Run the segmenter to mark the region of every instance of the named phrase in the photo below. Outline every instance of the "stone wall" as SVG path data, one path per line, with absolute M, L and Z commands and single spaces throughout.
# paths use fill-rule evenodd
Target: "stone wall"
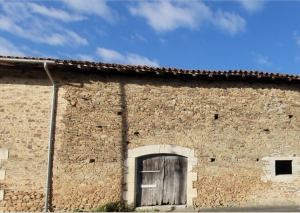
M 271 84 L 251 84 L 244 82 L 215 82 L 211 83 L 193 80 L 185 82 L 179 80 L 157 79 L 130 79 L 125 86 L 128 113 L 127 118 L 129 128 L 128 133 L 129 148 L 152 144 L 175 144 L 195 150 L 195 155 L 198 159 L 198 164 L 193 170 L 198 173 L 198 181 L 194 183 L 194 187 L 198 189 L 198 196 L 194 201 L 194 205 L 199 207 L 222 206 L 254 205 L 261 204 L 267 205 L 298 204 L 300 193 L 297 188 L 299 181 L 298 175 L 291 183 L 286 181 L 268 182 L 261 181 L 264 174 L 263 169 L 267 162 L 262 159 L 267 156 L 278 157 L 288 157 L 292 159 L 300 154 L 298 149 L 299 127 L 299 89 L 294 86 Z
M 126 150 L 148 145 L 173 144 L 194 150 L 199 163 L 192 170 L 198 174 L 198 180 L 193 183 L 199 195 L 194 200 L 194 205 L 198 207 L 252 205 L 297 204 L 300 197 L 298 187 L 300 182 L 297 176 L 291 181 L 265 181 L 264 176 L 269 175 L 265 168 L 268 163 L 264 157 L 288 157 L 292 159 L 300 156 L 299 145 L 299 88 L 294 85 L 268 83 L 233 81 L 219 81 L 209 82 L 201 80 L 154 77 L 110 75 L 99 75 L 95 73 L 63 72 L 52 72 L 59 86 L 54 151 L 53 174 L 53 184 L 51 210 L 60 211 L 71 211 L 75 209 L 88 210 L 106 202 L 121 199 L 123 189 L 127 191 L 127 186 L 123 184 L 123 163 L 127 156 Z M 0 202 L 2 210 L 11 210 L 18 211 L 17 205 L 24 211 L 37 211 L 27 203 L 42 208 L 45 183 L 47 142 L 49 123 L 51 87 L 46 76 L 30 72 L 27 78 L 6 75 L 0 79 L 1 100 L 6 100 L 0 104 L 1 117 L 1 147 L 10 150 L 8 159 L 2 161 L 1 167 L 8 172 L 4 180 L 0 180 L 1 187 L 5 190 L 4 201 Z M 22 199 L 15 199 L 19 195 L 23 195 Z M 19 83 L 9 83 L 15 80 Z
M 65 109 L 57 114 L 62 117 L 61 121 L 64 125 L 64 130 L 58 135 L 56 135 L 55 144 L 53 181 L 53 210 L 58 211 L 70 211 L 76 209 L 89 210 L 107 202 L 121 200 L 123 171 L 122 166 L 124 159 L 122 137 L 122 112 L 120 90 L 118 83 L 111 82 L 104 77 L 93 75 L 81 75 L 69 73 L 67 77 L 68 83 L 62 83 L 59 89 L 59 93 L 62 97 L 60 101 L 65 103 Z
M 8 150 L 8 158 L 1 160 L 1 170 L 5 170 L 5 175 L 4 179 L 0 180 L 0 190 L 4 190 L 4 196 L 2 201 L 0 201 L 0 210 L 5 211 L 43 211 L 46 177 L 47 152 L 49 129 L 50 110 L 51 100 L 51 85 L 45 74 L 40 72 L 28 71 L 19 72 L 10 70 L 8 71 L 1 69 L 0 74 L 0 118 L 1 122 L 0 129 L 0 150 Z

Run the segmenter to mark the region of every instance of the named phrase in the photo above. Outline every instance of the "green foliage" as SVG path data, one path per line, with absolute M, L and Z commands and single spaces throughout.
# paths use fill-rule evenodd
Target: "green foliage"
M 92 212 L 133 212 L 134 210 L 134 208 L 129 205 L 124 201 L 116 201 L 114 202 L 109 202 L 92 210 Z
M 128 205 L 125 201 L 116 201 L 114 202 L 109 202 L 103 205 L 99 206 L 91 211 L 92 212 L 158 212 L 159 210 L 155 208 L 147 209 L 139 209 L 135 210 L 132 206 Z M 76 209 L 72 211 L 75 212 L 83 212 L 82 210 Z

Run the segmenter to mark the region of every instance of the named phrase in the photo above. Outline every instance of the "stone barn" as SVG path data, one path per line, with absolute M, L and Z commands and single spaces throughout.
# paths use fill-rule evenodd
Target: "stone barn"
M 194 206 L 198 208 L 224 206 L 289 205 L 299 205 L 300 193 L 299 187 L 300 155 L 300 89 L 298 76 L 240 70 L 229 71 L 189 70 L 151 67 L 52 59 L 0 56 L 0 157 L 1 161 L 0 174 L 0 211 L 71 211 L 75 209 L 88 210 L 111 201 L 124 200 L 135 206 L 178 205 Z

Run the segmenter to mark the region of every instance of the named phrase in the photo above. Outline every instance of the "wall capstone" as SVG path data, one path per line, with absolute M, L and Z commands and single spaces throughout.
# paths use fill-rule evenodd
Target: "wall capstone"
M 0 150 L 0 160 L 7 160 L 8 158 L 8 149 L 2 148 Z
M 5 178 L 5 170 L 0 170 L 0 180 L 4 180 Z
M 4 197 L 4 190 L 0 190 L 0 201 L 3 201 Z
M 1 148 L 0 151 L 0 167 L 1 165 L 1 160 L 7 160 L 8 158 L 8 149 L 4 148 Z M 4 170 L 0 170 L 0 180 L 4 180 L 5 179 L 5 175 L 6 171 Z M 3 201 L 4 197 L 4 190 L 0 190 L 0 201 Z

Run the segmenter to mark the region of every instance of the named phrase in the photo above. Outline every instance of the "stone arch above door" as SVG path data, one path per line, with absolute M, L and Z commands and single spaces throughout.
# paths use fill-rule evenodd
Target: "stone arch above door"
M 185 147 L 173 145 L 150 145 L 148 146 L 144 146 L 128 150 L 128 156 L 124 163 L 125 170 L 124 178 L 124 182 L 127 186 L 127 190 L 123 192 L 123 199 L 127 201 L 129 204 L 133 204 L 135 207 L 136 185 L 136 162 L 137 158 L 142 156 L 154 154 L 173 154 L 182 156 L 187 157 L 188 161 L 187 178 L 187 206 L 193 206 L 193 198 L 197 197 L 197 189 L 193 187 L 193 181 L 197 181 L 197 173 L 192 171 L 193 167 L 197 164 L 197 158 L 194 157 L 194 150 Z

